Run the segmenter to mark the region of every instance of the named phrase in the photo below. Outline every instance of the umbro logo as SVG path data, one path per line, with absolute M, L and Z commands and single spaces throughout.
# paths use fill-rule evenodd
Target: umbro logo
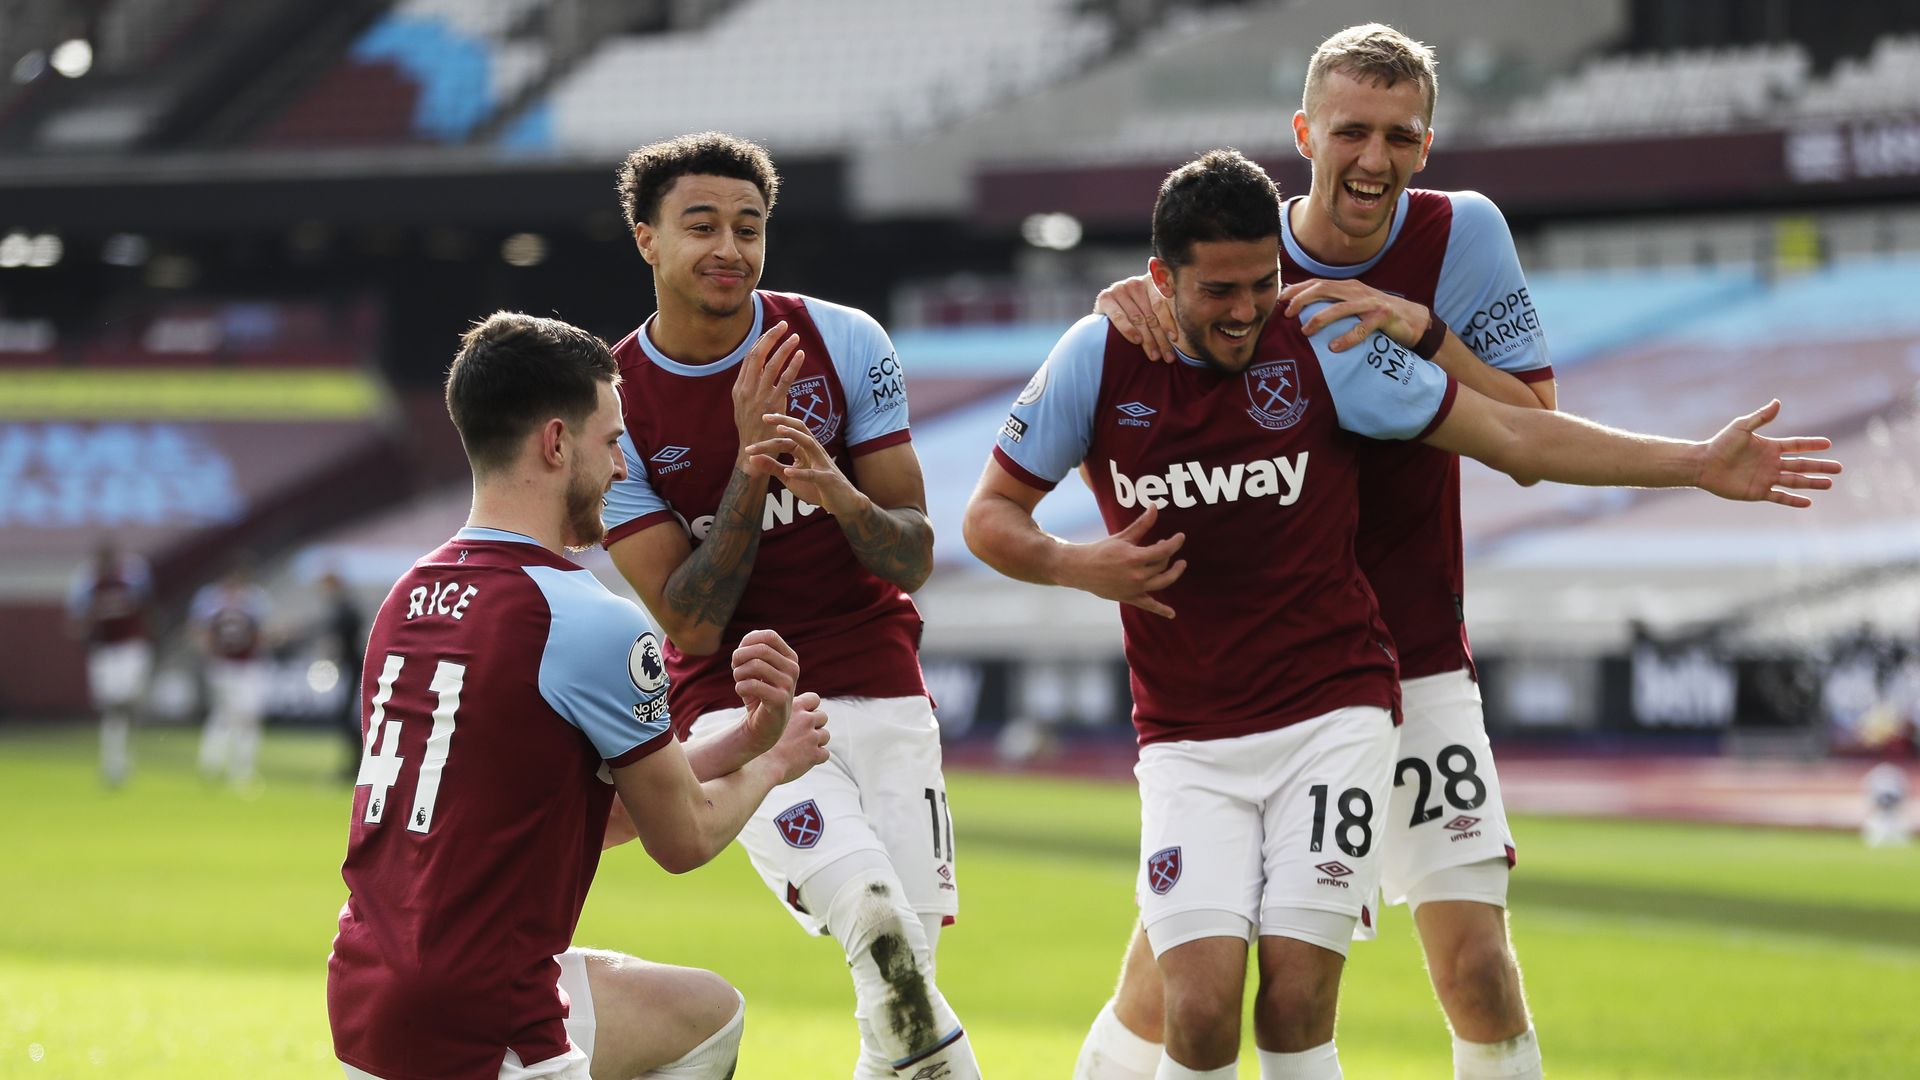
M 1342 879 L 1354 873 L 1351 868 L 1339 861 L 1329 861 L 1317 865 L 1313 868 L 1325 875 L 1316 879 L 1316 884 L 1333 886 L 1344 889 L 1351 888 L 1350 884 Z
M 1458 832 L 1463 832 L 1472 828 L 1479 823 L 1480 818 L 1462 815 L 1448 822 L 1443 828 Z
M 659 467 L 655 471 L 657 476 L 690 467 L 691 462 L 688 456 L 692 450 L 688 446 L 670 445 L 653 454 L 649 460 Z
M 1124 426 L 1136 426 L 1145 427 L 1150 426 L 1151 422 L 1148 418 L 1156 414 L 1156 409 L 1137 401 L 1133 401 L 1116 406 L 1117 411 L 1121 413 L 1123 418 L 1117 422 Z

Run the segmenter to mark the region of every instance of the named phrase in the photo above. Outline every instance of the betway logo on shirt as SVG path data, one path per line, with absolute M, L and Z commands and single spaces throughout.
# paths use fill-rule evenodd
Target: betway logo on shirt
M 1195 461 L 1172 463 L 1163 474 L 1150 474 L 1134 478 L 1122 474 L 1115 463 L 1108 462 L 1116 501 L 1123 507 L 1150 504 L 1158 508 L 1189 507 L 1277 496 L 1280 506 L 1292 505 L 1302 493 L 1309 452 L 1302 451 L 1290 457 L 1260 458 L 1227 466 L 1207 466 Z
M 761 524 L 762 531 L 768 531 L 778 526 L 792 523 L 797 518 L 808 517 L 821 508 L 795 496 L 791 490 L 782 488 L 776 491 L 769 491 L 765 498 Z M 710 534 L 716 516 L 709 514 L 698 517 L 690 523 L 689 530 L 694 539 L 703 541 Z

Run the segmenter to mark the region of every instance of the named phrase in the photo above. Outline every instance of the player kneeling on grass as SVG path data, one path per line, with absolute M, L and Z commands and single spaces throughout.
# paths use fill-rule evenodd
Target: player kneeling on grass
M 734 838 L 769 790 L 826 760 L 827 735 L 815 695 L 793 696 L 800 665 L 793 649 L 772 630 L 747 634 L 732 655 L 732 680 L 746 710 L 734 729 L 688 752 L 672 736 L 660 639 L 644 613 L 561 555 L 599 541 L 601 499 L 624 472 L 616 363 L 600 339 L 559 321 L 498 313 L 468 333 L 447 379 L 447 404 L 475 473 L 469 524 L 401 577 L 374 619 L 364 685 L 365 749 L 356 783 L 344 877 L 350 889 L 329 963 L 328 1001 L 335 1051 L 350 1079 L 455 1080 L 666 1077 L 716 1080 L 733 1075 L 744 1014 L 744 999 L 717 974 L 569 947 L 602 848 L 638 836 L 650 855 L 674 874 L 705 864 Z

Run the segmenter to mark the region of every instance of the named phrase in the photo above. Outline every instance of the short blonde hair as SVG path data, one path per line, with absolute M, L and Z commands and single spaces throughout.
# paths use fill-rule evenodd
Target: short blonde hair
M 1334 71 L 1389 88 L 1404 80 L 1414 80 L 1424 92 L 1426 103 L 1426 121 L 1431 124 L 1437 93 L 1436 62 L 1431 48 L 1384 24 L 1370 23 L 1342 30 L 1322 42 L 1310 59 L 1303 95 L 1303 108 L 1312 116 L 1316 98 L 1327 74 Z

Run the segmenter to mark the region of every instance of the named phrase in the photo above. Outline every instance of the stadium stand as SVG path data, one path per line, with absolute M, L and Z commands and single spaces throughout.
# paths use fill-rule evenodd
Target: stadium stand
M 377 20 L 353 45 L 344 59 L 258 136 L 265 144 L 374 143 L 414 139 L 454 144 L 463 143 L 544 74 L 549 58 L 543 40 L 536 35 L 518 36 L 514 32 L 539 10 L 541 0 L 407 0 Z
M 1841 59 L 1828 79 L 1813 85 L 1794 104 L 1794 112 L 1801 117 L 1830 119 L 1920 110 L 1920 35 L 1885 35 L 1876 40 L 1868 56 Z
M 1546 88 L 1542 94 L 1520 102 L 1501 121 L 1483 126 L 1483 134 L 1519 142 L 1609 136 L 1630 132 L 1681 133 L 1718 130 L 1767 121 L 1792 103 L 1808 86 L 1812 62 L 1803 47 L 1790 44 L 1599 58 L 1584 65 L 1579 72 Z
M 1107 24 L 1078 14 L 1072 0 L 990 0 L 962 7 L 933 0 L 849 0 L 825 6 L 798 0 L 747 0 L 699 31 L 611 40 L 556 86 L 550 97 L 554 145 L 576 151 L 613 151 L 690 129 L 720 129 L 764 140 L 776 150 L 850 146 L 881 138 L 916 134 L 1029 92 L 1101 55 L 1109 43 Z M 727 77 L 712 77 L 723 56 Z

